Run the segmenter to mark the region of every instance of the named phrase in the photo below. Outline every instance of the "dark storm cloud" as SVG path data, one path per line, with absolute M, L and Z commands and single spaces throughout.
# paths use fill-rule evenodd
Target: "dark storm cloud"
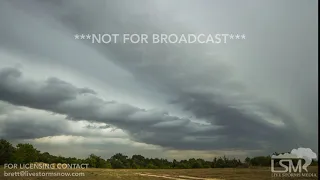
M 269 139 L 277 139 L 277 143 L 287 141 L 288 144 L 278 143 L 276 145 L 286 149 L 288 145 L 295 146 L 302 141 L 298 138 L 296 139 L 291 137 L 294 133 L 300 131 L 295 126 L 293 122 L 294 118 L 276 107 L 275 105 L 259 103 L 258 104 L 248 103 L 262 109 L 259 110 L 265 112 L 272 118 L 281 119 L 289 128 L 291 133 L 285 133 L 275 129 L 267 122 L 265 118 L 239 108 L 235 102 L 228 103 L 224 101 L 234 92 L 240 93 L 240 96 L 246 96 L 243 92 L 243 85 L 230 79 L 232 75 L 227 65 L 213 57 L 205 54 L 209 48 L 213 48 L 205 45 L 182 45 L 152 44 L 137 45 L 123 44 L 102 45 L 100 44 L 91 45 L 104 54 L 112 54 L 115 58 L 111 59 L 117 64 L 127 69 L 135 76 L 137 80 L 143 83 L 145 87 L 155 87 L 170 97 L 168 101 L 176 104 L 184 110 L 190 112 L 197 118 L 201 118 L 214 125 L 225 127 L 221 130 L 210 131 L 205 131 L 204 140 L 200 137 L 186 141 L 182 140 L 180 144 L 175 146 L 181 148 L 188 148 L 190 143 L 194 143 L 194 149 L 211 148 L 210 142 L 215 144 L 214 136 L 221 136 L 225 143 L 218 142 L 224 147 L 251 147 L 250 144 L 260 148 L 262 143 L 267 146 L 275 146 L 275 144 L 269 143 Z M 180 33 L 192 32 L 178 23 L 165 20 L 165 15 L 143 10 L 139 6 L 140 13 L 132 12 L 130 5 L 125 6 L 114 2 L 106 1 L 105 9 L 101 9 L 95 13 L 105 14 L 105 18 L 95 18 L 94 12 L 84 16 L 92 20 L 82 20 L 81 16 L 75 16 L 71 13 L 63 17 L 59 16 L 55 13 L 52 14 L 76 32 L 116 32 L 120 34 L 128 32 L 143 33 L 157 32 Z M 180 136 L 176 137 L 177 133 L 172 133 L 172 129 L 168 127 L 166 133 L 156 139 L 151 135 L 144 135 L 140 138 L 149 143 L 156 143 L 170 148 Z M 118 16 L 114 15 L 116 7 L 128 12 Z M 229 145 L 227 141 L 231 139 L 237 140 L 236 144 Z M 65 23 L 64 19 L 69 19 L 71 18 L 76 21 Z M 152 7 L 153 3 L 144 3 L 147 5 Z M 246 143 L 246 138 L 250 138 L 250 143 Z M 214 91 L 227 91 L 219 94 Z M 230 98 L 230 101 L 237 101 L 236 99 Z M 245 101 L 253 99 L 245 97 Z M 213 73 L 213 77 L 208 75 Z M 94 26 L 90 25 L 96 22 Z M 173 139 L 172 142 L 168 139 Z
M 69 126 L 64 122 L 54 123 L 50 122 L 36 120 L 30 118 L 36 118 L 34 117 L 29 117 L 17 116 L 15 117 L 7 118 L 3 120 L 3 122 L 0 121 L 1 129 L 0 127 L 1 138 L 4 138 L 8 140 L 19 139 L 21 140 L 26 139 L 31 139 L 44 137 L 48 136 L 52 136 L 64 134 L 66 134 L 69 132 L 65 129 Z
M 14 91 L 6 91 L 2 89 L 0 91 L 1 97 L 3 97 L 3 100 L 8 100 L 5 98 L 11 98 L 10 102 L 11 101 L 18 103 L 31 105 L 32 107 L 39 108 L 47 108 L 50 106 L 54 106 L 65 100 L 71 100 L 75 98 L 77 94 L 95 93 L 94 91 L 87 88 L 76 88 L 70 84 L 55 78 L 51 78 L 46 81 L 43 85 L 39 87 L 40 86 L 31 81 L 30 82 L 12 81 L 13 80 L 20 80 L 21 72 L 17 70 L 12 68 L 7 69 L 3 69 L 0 74 L 0 79 L 1 83 L 6 83 L 10 87 L 15 87 L 15 89 L 11 89 Z M 40 91 L 36 90 L 40 89 Z
M 199 124 L 188 119 L 170 115 L 171 108 L 163 107 L 170 112 L 140 108 L 135 102 L 122 104 L 115 101 L 106 101 L 96 95 L 92 90 L 74 87 L 73 82 L 67 83 L 55 77 L 44 82 L 24 81 L 17 69 L 2 69 L 0 76 L 0 98 L 11 103 L 50 111 L 67 115 L 67 119 L 106 122 L 129 132 L 134 140 L 179 149 L 204 149 L 227 148 L 287 150 L 307 141 L 301 137 L 307 130 L 300 127 L 309 127 L 313 133 L 317 123 L 317 99 L 315 83 L 315 48 L 317 44 L 308 37 L 300 40 L 301 46 L 292 39 L 296 32 L 306 31 L 297 27 L 297 19 L 308 19 L 313 11 L 309 11 L 311 3 L 301 4 L 296 1 L 289 8 L 286 3 L 245 1 L 235 9 L 232 2 L 214 4 L 210 1 L 184 1 L 185 3 L 162 1 L 72 1 L 13 1 L 0 5 L 0 29 L 3 33 L 0 37 L 0 46 L 28 56 L 41 56 L 40 61 L 52 62 L 78 69 L 84 74 L 89 74 L 107 83 L 122 81 L 115 78 L 111 80 L 105 78 L 113 67 L 121 67 L 111 74 L 122 74 L 126 72 L 134 77 L 133 81 L 147 91 L 157 91 L 163 96 L 147 99 L 153 102 L 157 102 L 163 99 L 167 103 L 176 107 L 198 119 L 204 119 L 208 124 Z M 86 45 L 104 57 L 106 62 L 112 61 L 116 66 L 93 60 L 97 57 L 81 57 L 79 51 L 85 50 L 72 47 L 75 41 L 71 34 L 82 33 L 147 33 L 216 32 L 218 27 L 220 31 L 243 31 L 249 34 L 248 39 L 241 46 L 224 45 L 220 46 L 198 45 L 131 44 L 93 44 L 89 42 L 77 42 Z M 217 50 L 236 57 L 222 60 L 206 53 Z M 249 72 L 243 81 L 237 81 L 238 73 L 228 65 L 235 65 L 240 70 Z M 257 98 L 265 95 L 278 103 L 266 102 Z M 308 24 L 314 21 L 300 21 L 301 27 L 315 27 Z M 300 108 L 304 111 L 303 116 L 306 121 L 300 120 L 297 112 Z M 270 120 L 283 123 L 284 127 L 271 124 Z M 127 90 L 134 96 L 136 88 Z M 254 90 L 255 96 L 246 91 Z M 288 7 L 287 12 L 281 7 Z M 275 10 L 270 15 L 270 8 Z M 308 30 L 306 34 L 314 34 Z M 66 36 L 58 36 L 59 32 Z M 311 140 L 306 146 L 312 145 Z M 171 7 L 178 5 L 179 9 Z M 295 10 L 299 10 L 299 16 Z
M 284 146 L 292 145 L 289 136 L 296 132 L 290 124 L 283 127 L 279 127 L 269 124 L 257 116 L 251 115 L 234 108 L 229 107 L 224 104 L 214 104 L 214 102 L 204 99 L 200 102 L 194 102 L 194 109 L 199 109 L 199 113 L 195 111 L 196 116 L 202 117 L 212 121 L 210 125 L 202 125 L 183 118 L 172 116 L 166 112 L 147 110 L 113 101 L 108 102 L 101 99 L 87 90 L 84 92 L 90 92 L 83 94 L 82 88 L 73 87 L 73 85 L 58 79 L 41 82 L 27 80 L 22 76 L 20 71 L 14 68 L 3 68 L 0 72 L 0 99 L 16 105 L 25 106 L 67 115 L 69 119 L 78 120 L 84 120 L 108 123 L 129 132 L 133 139 L 139 141 L 169 148 L 184 149 L 195 149 L 204 150 L 218 148 L 262 148 L 271 144 L 281 146 L 281 144 L 275 144 L 282 138 L 287 141 Z M 63 124 L 43 129 L 38 131 L 34 131 L 25 124 L 17 126 L 8 126 L 11 128 L 5 130 L 5 133 L 14 132 L 15 136 L 9 133 L 9 137 L 38 137 L 38 135 L 32 133 L 39 133 L 44 136 L 49 135 L 59 134 L 59 129 L 63 129 Z M 196 103 L 205 104 L 201 109 L 197 108 L 200 105 Z M 26 127 L 24 131 L 15 131 L 23 127 Z M 285 132 L 289 137 L 283 136 Z
M 123 138 L 125 135 L 110 125 L 106 125 L 93 123 L 85 121 L 81 121 L 80 123 L 76 121 L 66 120 L 65 115 L 62 115 L 46 110 L 45 111 L 24 106 L 15 106 L 9 103 L 0 100 L 0 138 L 3 138 L 9 140 L 19 141 L 28 139 L 30 140 L 38 138 L 58 136 L 70 136 L 92 138 Z M 96 129 L 100 129 L 100 131 Z
M 21 140 L 26 139 L 31 139 L 44 137 L 64 134 L 68 132 L 67 128 L 69 127 L 67 121 L 56 118 L 53 117 L 50 121 L 47 116 L 41 116 L 44 115 L 39 113 L 31 115 L 31 114 L 26 112 L 26 110 L 22 107 L 13 106 L 12 104 L 7 103 L 3 101 L 0 101 L 0 138 L 4 138 L 10 140 L 17 139 Z M 20 113 L 14 113 L 18 111 Z M 51 123 L 54 122 L 56 123 Z

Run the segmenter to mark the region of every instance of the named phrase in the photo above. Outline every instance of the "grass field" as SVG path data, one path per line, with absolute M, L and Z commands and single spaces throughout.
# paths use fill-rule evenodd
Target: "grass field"
M 57 180 L 64 179 L 71 180 L 75 179 L 80 180 L 112 180 L 116 179 L 123 180 L 163 180 L 167 179 L 178 180 L 241 180 L 250 180 L 285 179 L 289 180 L 308 179 L 318 179 L 316 178 L 310 178 L 295 177 L 297 178 L 289 177 L 285 178 L 275 177 L 271 177 L 271 173 L 269 168 L 241 168 L 233 169 L 229 168 L 221 169 L 217 168 L 211 169 L 172 169 L 164 170 L 166 169 L 149 170 L 151 169 L 146 170 L 120 169 L 119 170 L 113 169 L 102 169 L 62 170 L 28 170 L 28 173 L 32 173 L 40 172 L 45 173 L 49 172 L 62 173 L 84 173 L 84 176 L 80 177 L 60 177 L 62 176 L 40 177 L 41 176 L 35 177 L 26 176 L 20 177 L 10 177 L 4 173 L 20 172 L 22 169 L 16 170 L 11 170 L 0 168 L 1 172 L 0 177 L 1 180 L 12 179 L 12 180 L 19 179 L 27 180 L 40 179 L 47 180 L 52 179 Z M 309 172 L 316 173 L 318 176 L 318 171 L 317 167 L 309 167 Z

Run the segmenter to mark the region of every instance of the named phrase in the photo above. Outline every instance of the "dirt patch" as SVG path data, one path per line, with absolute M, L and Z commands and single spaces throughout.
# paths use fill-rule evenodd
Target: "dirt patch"
M 173 177 L 162 175 L 157 175 L 145 173 L 136 173 L 141 176 L 155 177 L 168 179 L 179 180 L 185 180 L 187 179 L 176 178 L 178 177 Z
M 223 179 L 213 178 L 202 178 L 198 177 L 186 176 L 178 176 L 179 178 L 183 178 L 191 180 L 221 180 Z
M 179 180 L 221 180 L 223 179 L 211 178 L 203 178 L 188 176 L 182 176 L 174 177 L 166 175 L 156 175 L 148 173 L 135 173 L 141 176 L 144 176 L 155 177 L 168 179 Z

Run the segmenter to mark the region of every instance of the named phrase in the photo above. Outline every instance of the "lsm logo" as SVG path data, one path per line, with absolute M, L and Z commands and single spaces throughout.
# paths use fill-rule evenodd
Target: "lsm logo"
M 314 173 L 308 172 L 308 167 L 312 162 L 313 159 L 317 159 L 317 156 L 315 152 L 314 152 L 309 148 L 299 148 L 297 149 L 293 149 L 290 153 L 286 153 L 277 155 L 272 155 L 271 158 L 271 167 L 272 177 L 317 177 L 317 173 Z

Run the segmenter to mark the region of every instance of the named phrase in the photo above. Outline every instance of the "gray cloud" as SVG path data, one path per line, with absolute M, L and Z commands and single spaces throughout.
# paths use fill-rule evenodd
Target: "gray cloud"
M 68 132 L 67 128 L 69 127 L 67 123 L 62 121 L 56 121 L 55 123 L 46 121 L 41 121 L 30 118 L 36 118 L 34 117 L 12 116 L 9 118 L 4 119 L 2 123 L 1 121 L 0 123 L 2 127 L 0 128 L 1 136 L 2 138 L 6 138 L 8 140 L 13 140 L 20 139 L 18 140 L 39 138 L 49 136 L 54 136 L 63 134 L 67 134 Z
M 21 75 L 20 71 L 15 69 L 10 68 L 2 70 L 0 76 L 1 77 L 0 82 L 7 84 L 8 87 L 15 87 L 17 88 L 10 91 L 1 90 L 1 96 L 5 98 L 6 97 L 10 98 L 8 97 L 15 98 L 11 101 L 16 102 L 23 104 L 27 103 L 31 103 L 31 106 L 37 108 L 50 108 L 51 105 L 58 105 L 61 101 L 70 100 L 75 98 L 77 94 L 94 93 L 94 91 L 87 88 L 76 88 L 69 84 L 65 82 L 55 78 L 51 78 L 46 81 L 43 85 L 39 87 L 39 85 L 31 81 L 29 83 L 28 81 L 24 82 L 19 81 Z M 18 81 L 13 81 L 17 79 Z
M 261 117 L 248 114 L 238 109 L 229 107 L 224 104 L 214 104 L 214 101 L 198 98 L 193 106 L 198 107 L 197 100 L 202 107 L 199 112 L 193 111 L 197 117 L 205 118 L 213 121 L 208 125 L 202 125 L 187 119 L 172 116 L 165 112 L 141 109 L 131 105 L 123 104 L 113 101 L 109 102 L 101 99 L 94 94 L 83 94 L 82 89 L 60 80 L 50 81 L 38 82 L 24 79 L 19 70 L 12 68 L 6 68 L 0 70 L 0 99 L 11 103 L 17 105 L 46 110 L 57 113 L 67 115 L 68 119 L 75 120 L 85 120 L 98 122 L 102 122 L 113 125 L 126 131 L 132 136 L 132 139 L 150 144 L 159 145 L 167 148 L 186 149 L 195 149 L 202 150 L 228 148 L 251 149 L 259 149 L 265 146 L 269 147 L 282 139 L 281 144 L 276 144 L 278 148 L 286 140 L 285 146 L 294 146 L 294 142 L 301 137 L 297 137 L 292 141 L 290 140 L 296 131 L 290 123 L 283 127 L 278 127 L 264 121 Z M 56 134 L 49 132 L 52 130 L 59 134 L 59 128 L 50 127 L 43 136 Z M 27 137 L 28 132 L 18 135 Z M 209 103 L 205 106 L 201 105 L 206 102 Z M 6 132 L 14 130 L 9 128 Z M 64 124 L 59 124 L 60 129 Z M 41 98 L 41 102 L 36 100 Z
M 110 125 L 103 124 L 99 123 L 94 123 L 86 121 L 76 121 L 67 120 L 65 115 L 58 114 L 51 111 L 45 111 L 37 109 L 29 108 L 21 106 L 15 106 L 0 100 L 0 106 L 3 111 L 0 111 L 0 138 L 4 138 L 8 140 L 28 140 L 46 137 L 63 136 L 77 136 L 91 138 L 124 138 L 128 136 L 123 133 L 119 129 L 115 129 Z M 92 127 L 97 127 L 101 130 L 97 130 L 97 128 Z
M 86 88 L 77 88 L 73 81 L 66 83 L 62 77 L 50 79 L 45 82 L 24 80 L 16 69 L 2 69 L 0 91 L 1 99 L 18 105 L 47 110 L 67 115 L 67 119 L 106 122 L 129 132 L 132 139 L 165 147 L 181 149 L 204 149 L 227 148 L 286 150 L 295 147 L 299 144 L 307 147 L 316 148 L 317 120 L 317 44 L 313 37 L 317 36 L 316 8 L 311 7 L 315 1 L 306 3 L 294 1 L 289 7 L 287 3 L 274 1 L 266 2 L 244 1 L 234 9 L 234 2 L 190 1 L 116 1 L 95 1 L 91 3 L 84 1 L 30 1 L 26 2 L 16 1 L 2 1 L 0 8 L 0 20 L 1 26 L 0 45 L 6 52 L 22 55 L 24 65 L 30 62 L 48 67 L 54 64 L 80 73 L 89 85 L 92 78 L 105 83 L 102 94 L 94 88 L 98 93 Z M 177 33 L 188 32 L 213 33 L 230 31 L 248 34 L 245 42 L 223 45 L 205 45 L 123 44 L 94 44 L 73 40 L 73 33 Z M 296 34 L 310 34 L 308 37 L 297 37 Z M 111 90 L 123 93 L 116 97 Z M 199 119 L 207 122 L 200 124 Z M 272 123 L 284 124 L 283 126 Z

